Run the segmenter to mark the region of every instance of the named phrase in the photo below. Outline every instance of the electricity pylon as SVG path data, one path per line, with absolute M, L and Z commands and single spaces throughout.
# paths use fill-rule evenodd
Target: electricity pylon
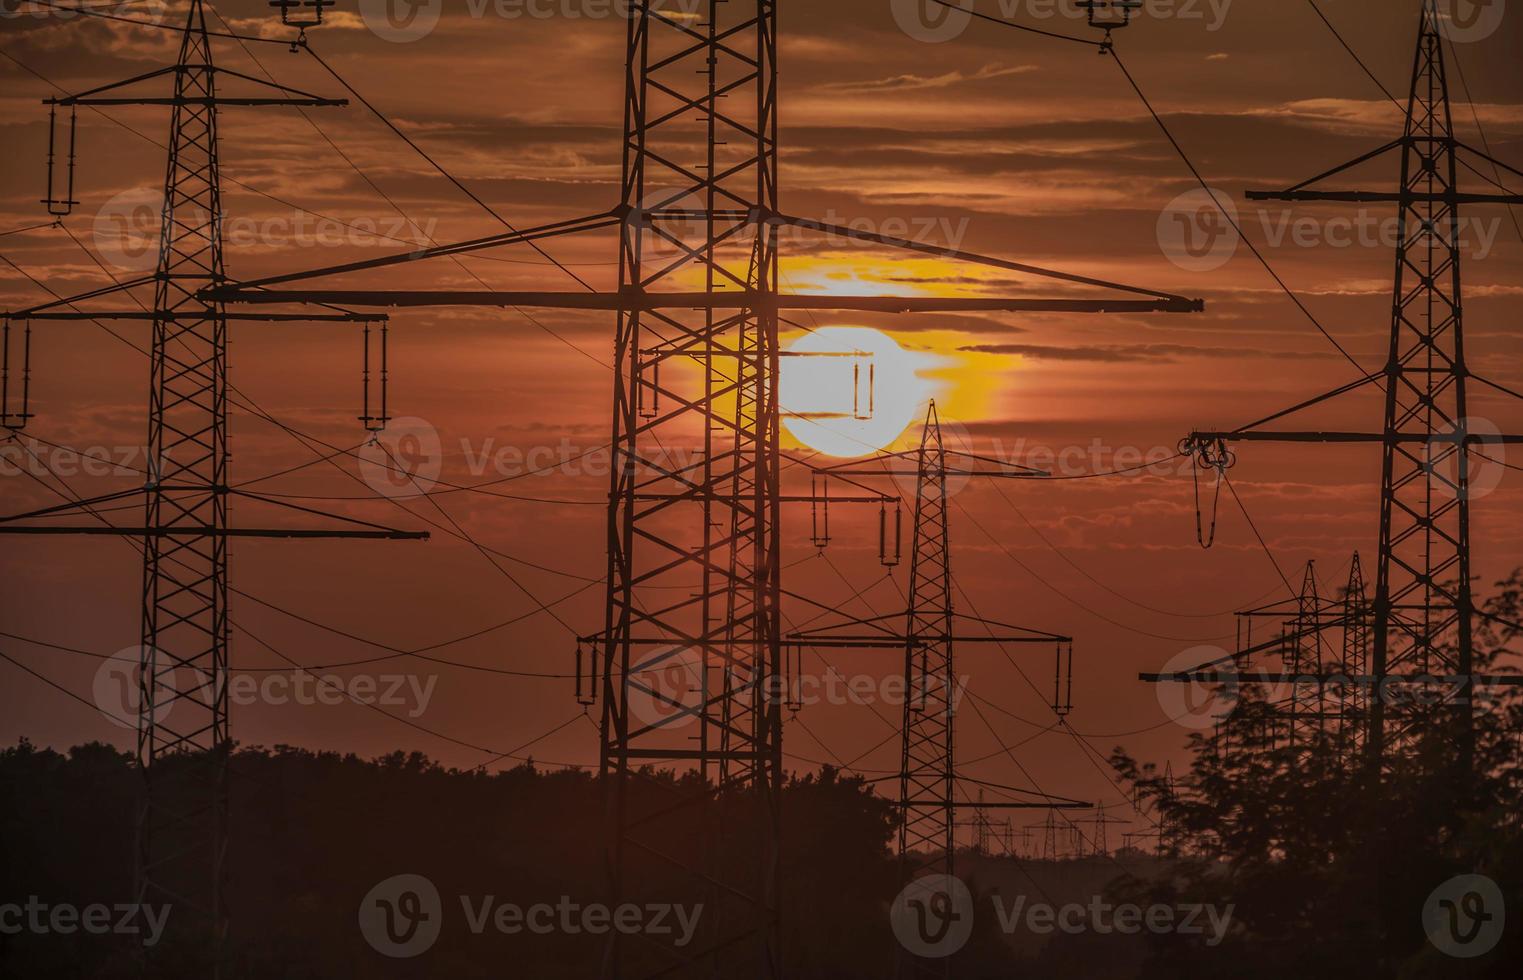
M 1349 575 L 1340 597 L 1322 596 L 1313 561 L 1308 561 L 1297 597 L 1237 613 L 1240 631 L 1235 656 L 1238 679 L 1248 684 L 1262 681 L 1280 690 L 1271 706 L 1274 718 L 1266 719 L 1266 743 L 1312 748 L 1322 734 L 1334 733 L 1341 761 L 1352 764 L 1367 719 L 1369 632 L 1368 599 L 1358 552 L 1352 556 Z M 1255 623 L 1266 619 L 1278 625 L 1278 635 L 1255 641 Z M 1266 654 L 1278 659 L 1280 671 L 1254 671 L 1254 657 Z
M 154 275 L 6 315 L 8 320 L 143 320 L 151 323 L 147 472 L 144 488 L 0 519 L 0 534 L 110 534 L 140 539 L 143 562 L 136 758 L 143 783 L 136 833 L 135 887 L 139 904 L 174 908 L 165 944 L 209 977 L 222 970 L 229 922 L 226 891 L 229 756 L 232 745 L 228 697 L 228 544 L 231 537 L 422 539 L 428 537 L 350 521 L 342 530 L 234 528 L 229 522 L 229 499 L 235 496 L 297 511 L 270 498 L 232 489 L 228 476 L 228 326 L 230 319 L 269 320 L 287 317 L 258 314 L 230 316 L 221 303 L 201 298 L 202 290 L 225 283 L 217 117 L 220 106 L 343 106 L 347 102 L 320 98 L 215 66 L 202 0 L 190 1 L 175 65 L 75 95 L 46 100 L 54 108 L 88 106 L 168 106 L 171 118 L 157 263 Z M 83 310 L 77 304 L 151 284 L 155 287 L 151 310 Z M 145 502 L 142 527 L 111 526 L 95 508 L 141 496 Z M 70 172 L 64 199 L 49 198 L 50 210 L 61 216 L 73 208 L 73 122 L 68 149 Z M 299 316 L 303 320 L 366 322 L 384 317 L 331 313 Z M 219 95 L 219 80 L 253 86 L 256 96 Z M 173 83 L 170 94 L 138 93 L 136 89 L 159 80 Z M 101 521 L 97 525 L 65 526 L 50 521 L 84 515 Z
M 1431 687 L 1436 680 L 1455 687 L 1446 710 L 1453 716 L 1458 771 L 1468 772 L 1474 759 L 1474 687 L 1513 682 L 1504 677 L 1477 677 L 1474 672 L 1471 542 L 1472 465 L 1486 456 L 1480 446 L 1523 443 L 1523 436 L 1480 433 L 1468 413 L 1472 382 L 1512 394 L 1472 372 L 1466 362 L 1461 273 L 1461 207 L 1468 204 L 1523 204 L 1523 195 L 1461 191 L 1459 170 L 1477 159 L 1523 177 L 1523 173 L 1460 141 L 1453 130 L 1440 20 L 1433 0 L 1424 0 L 1402 136 L 1286 191 L 1248 193 L 1248 199 L 1306 202 L 1394 203 L 1398 210 L 1393 311 L 1384 369 L 1262 420 L 1229 432 L 1197 431 L 1185 441 L 1200 467 L 1226 469 L 1228 442 L 1280 442 L 1380 446 L 1382 453 L 1379 543 L 1373 600 L 1369 610 L 1369 676 L 1358 679 L 1371 691 L 1361 745 L 1371 765 L 1380 765 L 1391 745 L 1418 729 L 1426 718 L 1401 707 L 1391 711 L 1381 694 L 1396 682 Z M 1383 424 L 1379 432 L 1263 430 L 1262 426 L 1370 385 L 1380 385 L 1385 397 Z M 1320 190 L 1317 185 L 1394 151 L 1400 154 L 1400 182 L 1394 191 Z M 1146 681 L 1221 680 L 1223 660 L 1169 675 L 1142 675 Z
M 776 0 L 682 0 L 638 0 L 628 13 L 621 200 L 604 213 L 378 259 L 269 277 L 208 292 L 207 299 L 241 304 L 326 303 L 371 308 L 465 306 L 600 310 L 617 315 L 606 611 L 600 634 L 585 638 L 601 701 L 600 771 L 606 796 L 604 850 L 611 902 L 706 895 L 703 935 L 689 949 L 663 944 L 656 937 L 610 934 L 602 972 L 609 977 L 650 974 L 782 976 L 783 970 L 778 889 L 782 727 L 779 706 L 759 697 L 781 677 L 780 486 L 779 324 L 785 311 L 1191 313 L 1205 308 L 1200 300 L 797 217 L 780 210 Z M 784 229 L 984 266 L 1074 287 L 1104 289 L 1103 296 L 918 297 L 785 294 L 778 287 Z M 584 291 L 269 288 L 368 270 L 602 230 L 618 230 L 620 263 L 617 289 Z M 690 668 L 700 693 L 690 705 L 651 685 L 651 673 L 679 665 Z M 680 462 L 663 451 L 697 441 L 700 451 Z M 667 781 L 651 771 L 678 769 L 696 778 Z M 664 710 L 653 721 L 640 716 L 654 705 Z
M 955 669 L 955 648 L 962 644 L 979 643 L 1052 645 L 1056 664 L 1052 709 L 1060 719 L 1071 710 L 1072 639 L 955 613 L 949 526 L 949 477 L 1039 480 L 1047 475 L 1043 471 L 946 448 L 935 402 L 930 402 L 917 450 L 888 453 L 816 471 L 822 475 L 856 484 L 870 477 L 914 477 L 916 488 L 911 556 L 903 634 L 893 634 L 882 617 L 831 623 L 788 636 L 789 643 L 812 648 L 897 649 L 904 653 L 905 702 L 902 713 L 897 842 L 901 881 L 906 884 L 926 874 L 954 875 L 957 787 L 966 780 L 957 773 L 954 750 L 957 709 L 962 686 Z M 980 853 L 988 853 L 988 809 L 1088 809 L 1087 803 L 1031 792 L 1032 800 L 988 803 L 980 789 L 973 823 Z M 895 964 L 900 976 L 950 977 L 949 960 L 926 960 L 900 948 Z M 958 620 L 970 620 L 986 628 L 985 634 L 957 634 Z M 873 631 L 852 634 L 865 626 Z

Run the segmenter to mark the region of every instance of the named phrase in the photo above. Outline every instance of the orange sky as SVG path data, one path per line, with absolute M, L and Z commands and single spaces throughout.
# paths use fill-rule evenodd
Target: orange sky
M 888 0 L 782 4 L 782 197 L 785 211 L 1207 299 L 1208 313 L 1191 316 L 819 316 L 819 325 L 876 326 L 925 358 L 953 433 L 981 451 L 1065 459 L 1063 472 L 1102 470 L 1174 444 L 1192 428 L 1237 426 L 1351 380 L 1354 373 L 1244 248 L 1213 270 L 1174 263 L 1159 242 L 1169 202 L 1197 187 L 1111 62 L 1085 48 L 974 22 L 956 39 L 928 44 L 902 29 Z M 1216 548 L 1198 547 L 1190 477 L 1180 466 L 1129 479 L 968 486 L 953 507 L 954 567 L 970 611 L 1077 637 L 1074 727 L 1103 752 L 1120 743 L 1151 758 L 1176 757 L 1185 736 L 1135 674 L 1196 645 L 1231 645 L 1234 608 L 1283 596 L 1283 585 L 1241 514 L 1224 503 Z M 1125 61 L 1209 182 L 1238 204 L 1247 234 L 1334 335 L 1368 369 L 1384 356 L 1392 254 L 1379 237 L 1342 243 L 1339 206 L 1255 211 L 1242 189 L 1287 186 L 1399 135 L 1400 116 L 1304 4 L 1200 0 L 1117 35 Z M 327 507 L 410 528 L 451 520 L 513 559 L 496 571 L 473 547 L 442 534 L 429 544 L 241 542 L 232 547 L 236 669 L 278 665 L 259 639 L 306 664 L 374 658 L 374 648 L 271 612 L 257 598 L 357 635 L 412 649 L 477 632 L 563 596 L 559 617 L 584 634 L 600 627 L 605 470 L 588 462 L 497 486 L 507 497 L 459 493 L 419 500 L 330 501 Z M 571 0 L 483 8 L 448 0 L 436 29 L 411 43 L 389 42 L 344 10 L 311 36 L 321 55 L 480 197 L 520 227 L 603 210 L 617 202 L 624 24 Z M 229 109 L 221 119 L 231 275 L 241 279 L 384 254 L 398 247 L 354 231 L 449 242 L 491 233 L 499 227 L 359 106 L 342 109 Z M 510 474 L 521 459 L 562 459 L 606 443 L 612 329 L 608 315 L 410 310 L 392 319 L 392 408 L 439 433 L 443 480 L 471 485 Z M 74 92 L 172 61 L 172 35 L 105 22 L 22 16 L 4 21 L 0 134 L 7 149 L 0 232 L 40 221 L 48 83 Z M 1315 558 L 1331 591 L 1355 549 L 1373 555 L 1379 458 L 1370 449 L 1247 447 L 1232 477 L 1287 577 Z M 137 643 L 138 563 L 126 544 L 94 537 L 5 540 L 0 630 L 108 654 Z M 94 256 L 53 228 L 0 238 L 0 253 L 66 295 L 103 284 L 95 259 L 135 276 L 111 219 L 162 179 L 163 111 L 129 108 L 80 117 L 79 210 L 64 223 Z M 56 444 L 129 455 L 144 437 L 145 361 L 92 323 L 39 325 L 34 356 L 35 436 Z M 1000 739 L 1021 745 L 1022 774 L 973 712 L 960 719 L 959 752 L 969 776 L 1113 803 L 1117 791 L 1068 734 L 1046 733 L 1050 660 L 1032 653 L 1025 682 L 998 652 L 977 647 L 959 660 Z M 235 325 L 232 382 L 269 414 L 337 448 L 358 445 L 359 333 L 350 325 Z M 394 660 L 364 670 L 437 676 L 430 704 L 412 720 L 462 741 L 506 752 L 577 714 L 569 682 Z M 1005 273 L 804 238 L 787 242 L 786 285 L 796 290 L 995 295 L 1029 284 Z M 1523 305 L 1523 243 L 1505 210 L 1480 210 L 1466 274 L 1469 354 L 1473 370 L 1515 388 L 1523 384 L 1516 320 Z M 469 766 L 486 756 L 350 706 L 235 706 L 237 739 L 376 753 L 404 746 Z M 1452 65 L 1457 128 L 1473 143 L 1479 119 L 1495 155 L 1523 167 L 1523 11 L 1509 10 L 1493 34 L 1454 45 L 1476 105 L 1471 111 Z M 811 556 L 807 511 L 790 510 L 784 537 L 789 587 L 854 611 L 895 609 L 900 599 L 876 564 L 875 516 L 840 514 L 828 560 Z M 1328 0 L 1322 7 L 1388 89 L 1404 93 L 1416 23 L 1416 0 Z M 13 670 L 3 688 L 3 736 L 60 745 L 98 738 L 129 745 L 129 733 Z M 530 251 L 516 249 L 349 280 L 389 288 L 567 288 L 567 278 Z M 531 615 L 510 627 L 435 651 L 436 657 L 528 673 L 564 674 L 572 666 L 572 633 L 554 618 Z M 794 765 L 856 757 L 891 736 L 892 708 L 812 706 L 786 734 Z M 1486 584 L 1520 564 L 1522 486 L 1511 471 L 1476 508 L 1476 569 Z M 250 480 L 313 460 L 312 447 L 243 412 L 232 423 L 235 477 Z M 261 483 L 262 491 L 336 497 L 373 496 L 353 458 Z M 6 638 L 0 649 L 87 697 L 98 662 Z M 614 284 L 616 242 L 596 233 L 551 244 L 553 255 L 596 286 Z M 309 57 L 261 44 L 252 53 L 286 85 L 325 95 L 343 94 Z M 597 750 L 594 726 L 580 721 L 532 748 L 537 759 L 588 763 Z M 0 479 L 6 513 L 55 501 L 8 465 Z M 1380 402 L 1366 392 L 1316 423 L 1374 428 Z M 1523 410 L 1476 391 L 1473 413 L 1516 433 Z M 263 0 L 217 5 L 239 31 L 270 27 Z M 1010 5 L 1028 22 L 1071 33 L 1086 30 L 1040 3 Z M 5 307 L 35 302 L 43 295 L 7 265 L 0 272 Z M 849 676 L 893 673 L 884 656 L 840 655 L 830 662 Z M 130 474 L 68 478 L 86 496 L 133 485 Z M 236 41 L 218 41 L 219 64 L 262 75 Z M 898 765 L 893 739 L 855 763 L 872 772 Z M 1359 176 L 1385 190 L 1393 174 L 1377 165 Z M 1285 222 L 1312 218 L 1305 245 Z M 234 521 L 257 524 L 271 515 L 244 508 Z M 113 327 L 141 344 L 145 326 Z

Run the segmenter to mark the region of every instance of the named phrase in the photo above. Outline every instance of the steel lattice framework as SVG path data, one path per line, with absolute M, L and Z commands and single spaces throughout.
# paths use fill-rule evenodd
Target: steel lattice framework
M 1041 480 L 1046 472 L 946 447 L 935 401 L 929 406 L 918 446 L 914 451 L 884 453 L 868 459 L 821 469 L 819 474 L 865 488 L 862 479 L 887 477 L 914 480 L 915 492 L 912 545 L 906 601 L 902 633 L 892 630 L 887 616 L 830 623 L 787 636 L 787 644 L 801 648 L 889 649 L 902 654 L 905 698 L 900 735 L 897 850 L 901 883 L 907 884 L 924 876 L 955 874 L 956 828 L 970 825 L 957 821 L 959 783 L 975 782 L 957 774 L 955 750 L 957 694 L 956 647 L 974 644 L 1035 644 L 1054 647 L 1055 675 L 1052 708 L 1060 719 L 1071 709 L 1072 638 L 966 616 L 955 611 L 949 512 L 949 477 L 962 481 L 974 478 Z M 1089 809 L 1088 803 L 1030 791 L 1031 800 L 986 801 L 980 788 L 972 825 L 980 851 L 986 849 L 989 829 L 987 809 Z M 921 958 L 902 948 L 895 955 L 896 976 L 950 977 L 951 961 Z M 986 629 L 983 635 L 957 632 L 957 622 L 971 620 Z
M 1461 274 L 1461 206 L 1474 203 L 1523 204 L 1522 195 L 1462 192 L 1458 175 L 1467 155 L 1519 173 L 1459 140 L 1453 129 L 1440 19 L 1432 0 L 1424 0 L 1402 137 L 1283 192 L 1248 192 L 1249 199 L 1312 202 L 1393 203 L 1399 208 L 1392 318 L 1384 369 L 1302 405 L 1232 432 L 1196 432 L 1186 441 L 1201 464 L 1224 468 L 1231 456 L 1223 446 L 1229 441 L 1275 441 L 1380 445 L 1382 454 L 1379 548 L 1369 626 L 1369 676 L 1360 679 L 1374 691 L 1387 690 L 1387 680 L 1431 684 L 1436 678 L 1456 685 L 1449 706 L 1461 768 L 1468 770 L 1474 741 L 1473 689 L 1477 683 L 1503 683 L 1504 679 L 1475 676 L 1470 538 L 1473 470 L 1481 445 L 1523 442 L 1523 437 L 1478 431 L 1469 415 L 1469 388 L 1478 379 L 1466 365 Z M 1385 407 L 1380 433 L 1264 431 L 1259 426 L 1377 382 L 1384 389 Z M 1430 712 L 1388 707 L 1380 696 L 1368 698 L 1363 744 L 1369 759 L 1384 760 L 1388 747 L 1424 724 Z M 1400 153 L 1400 179 L 1395 192 L 1319 190 L 1312 186 L 1394 151 Z M 1170 676 L 1144 675 L 1147 680 L 1212 679 L 1219 662 Z
M 202 0 L 190 0 L 175 65 L 47 103 L 53 106 L 164 106 L 172 109 L 155 274 L 5 316 L 29 321 L 138 320 L 151 323 L 147 472 L 143 488 L 0 519 L 0 534 L 111 534 L 139 540 L 143 558 L 136 759 L 143 783 L 136 829 L 135 884 L 138 904 L 173 907 L 174 915 L 163 946 L 207 977 L 224 970 L 230 918 L 226 898 L 229 757 L 232 747 L 228 695 L 228 543 L 231 537 L 425 539 L 426 534 L 397 531 L 342 518 L 351 528 L 233 528 L 229 520 L 229 497 L 236 496 L 298 511 L 277 500 L 230 488 L 228 477 L 228 328 L 230 320 L 368 322 L 384 316 L 347 314 L 231 314 L 205 291 L 225 283 L 217 117 L 221 106 L 343 106 L 345 101 L 325 99 L 215 66 Z M 151 284 L 155 290 L 151 310 L 86 310 L 79 304 Z M 109 524 L 95 507 L 139 496 L 145 501 L 142 527 Z M 254 95 L 218 95 L 219 75 L 257 88 Z M 51 524 L 49 518 L 94 517 L 100 524 L 81 526 Z M 170 80 L 173 90 L 161 96 L 137 89 Z M 72 192 L 73 135 L 71 123 L 68 186 Z M 66 215 L 76 201 L 48 201 Z
M 905 881 L 927 866 L 948 861 L 953 851 L 954 801 L 954 716 L 953 603 L 948 532 L 947 459 L 935 405 L 931 405 L 916 458 L 916 494 L 906 622 L 906 701 L 904 706 L 900 779 L 901 822 L 899 828 L 899 852 Z
M 222 304 L 203 302 L 196 293 L 224 279 L 215 75 L 203 8 L 193 1 L 174 74 L 174 98 L 155 288 L 151 349 L 145 527 L 160 532 L 145 536 L 138 757 L 146 783 L 138 834 L 138 901 L 185 906 L 208 917 L 219 945 L 228 925 L 223 888 L 228 811 L 227 756 L 231 749 L 228 713 L 227 325 Z
M 756 220 L 777 207 L 776 4 L 767 0 L 710 1 L 697 18 L 645 3 L 629 19 L 623 199 L 619 292 L 634 295 L 698 286 L 707 293 L 736 290 L 761 301 L 727 311 L 713 308 L 630 310 L 619 313 L 615 346 L 612 503 L 609 524 L 607 621 L 599 644 L 605 657 L 601 762 L 607 789 L 606 857 L 616 900 L 640 891 L 630 874 L 652 859 L 696 878 L 708 896 L 702 942 L 679 958 L 704 970 L 779 973 L 777 879 L 782 769 L 780 705 L 757 695 L 779 671 L 779 418 L 777 400 L 778 318 L 770 298 L 778 292 L 777 229 Z M 653 719 L 630 702 L 671 697 L 642 676 L 677 661 L 695 671 L 697 698 Z M 655 796 L 632 794 L 630 781 L 646 766 L 662 763 L 694 768 L 702 780 Z M 684 809 L 695 809 L 703 840 L 695 849 L 671 838 Z M 726 854 L 725 829 L 735 822 L 755 835 L 738 860 Z M 616 975 L 627 958 L 615 931 L 608 950 L 607 975 Z M 673 459 L 670 447 L 702 445 L 692 459 Z M 686 372 L 695 366 L 702 380 L 696 398 Z
M 1240 612 L 1236 662 L 1241 671 L 1251 669 L 1255 657 L 1267 654 L 1278 661 L 1281 673 L 1239 674 L 1250 682 L 1261 677 L 1275 688 L 1275 729 L 1266 733 L 1266 742 L 1310 748 L 1328 731 L 1336 735 L 1341 761 L 1353 762 L 1368 721 L 1369 604 L 1359 553 L 1352 555 L 1349 577 L 1339 597 L 1323 596 L 1314 561 L 1308 561 L 1297 598 Z M 1278 627 L 1279 635 L 1255 641 L 1255 623 L 1266 619 Z

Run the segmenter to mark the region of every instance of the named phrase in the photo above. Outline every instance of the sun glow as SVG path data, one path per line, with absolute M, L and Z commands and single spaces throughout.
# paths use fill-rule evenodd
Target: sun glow
M 847 458 L 864 456 L 894 443 L 908 428 L 918 422 L 937 385 L 921 373 L 935 367 L 936 357 L 906 350 L 891 336 L 870 327 L 828 326 L 801 335 L 786 347 L 789 355 L 781 359 L 780 396 L 786 432 L 803 445 L 829 455 Z

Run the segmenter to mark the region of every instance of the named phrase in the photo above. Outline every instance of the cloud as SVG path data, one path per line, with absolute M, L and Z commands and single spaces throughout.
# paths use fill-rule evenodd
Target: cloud
M 1074 346 L 1068 347 L 1022 344 L 975 344 L 959 348 L 966 352 L 1018 356 L 1051 361 L 1102 363 L 1131 363 L 1144 361 L 1171 362 L 1191 358 L 1264 358 L 1301 360 L 1324 359 L 1331 355 L 1318 352 L 1280 351 L 1171 344 Z
M 941 89 L 969 82 L 993 79 L 1039 71 L 1038 66 L 1027 64 L 1012 66 L 1002 66 L 995 64 L 985 66 L 970 75 L 955 69 L 933 76 L 925 76 L 909 73 L 868 80 L 838 82 L 827 84 L 822 88 L 842 92 L 865 93 L 867 92 Z

